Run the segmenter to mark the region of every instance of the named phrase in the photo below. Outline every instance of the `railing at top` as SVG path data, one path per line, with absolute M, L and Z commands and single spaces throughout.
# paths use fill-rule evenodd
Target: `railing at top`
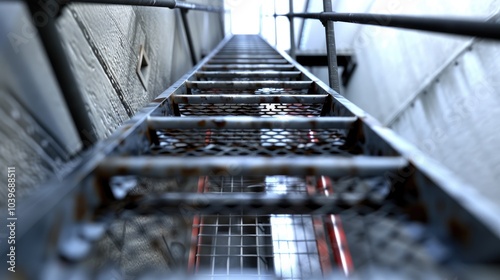
M 440 17 L 418 16 L 395 15 L 387 14 L 355 13 L 345 13 L 323 12 L 321 13 L 291 13 L 277 16 L 296 17 L 308 19 L 317 19 L 323 21 L 328 21 L 354 23 L 390 27 L 394 27 L 417 30 L 436 32 L 460 35 L 471 36 L 493 39 L 500 39 L 500 23 L 488 22 L 466 18 L 450 18 Z
M 333 22 L 342 22 L 409 29 L 468 36 L 472 36 L 490 39 L 500 40 L 500 23 L 467 18 L 436 17 L 422 16 L 393 15 L 389 14 L 355 13 L 336 13 L 332 11 L 332 0 L 323 0 L 323 4 L 324 12 L 318 13 L 301 13 L 293 13 L 293 0 L 289 0 L 290 9 L 288 14 L 276 14 L 276 7 L 274 17 L 283 16 L 288 18 L 290 22 L 290 43 L 291 41 L 290 56 L 295 57 L 295 40 L 293 22 L 293 18 L 316 19 L 322 21 L 325 27 L 326 37 L 329 78 L 330 87 L 340 93 L 340 83 L 338 75 L 338 67 L 336 57 L 335 39 Z
M 75 3 L 79 2 L 84 3 L 109 4 L 124 5 L 149 6 L 154 7 L 163 7 L 173 9 L 177 8 L 181 9 L 194 10 L 206 11 L 211 12 L 224 12 L 224 8 L 210 5 L 206 5 L 173 0 L 67 0 L 67 3 Z

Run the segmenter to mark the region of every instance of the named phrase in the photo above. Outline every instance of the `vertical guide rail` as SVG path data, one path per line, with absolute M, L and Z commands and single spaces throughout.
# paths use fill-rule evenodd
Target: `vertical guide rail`
M 190 55 L 192 62 L 193 66 L 197 64 L 197 60 L 194 48 L 190 27 L 187 18 L 187 12 L 190 10 L 182 9 L 181 10 L 181 15 L 182 21 L 184 28 L 186 37 L 188 44 Z
M 56 27 L 56 15 L 51 10 L 48 14 L 44 9 L 46 7 L 59 7 L 58 3 L 54 0 L 47 0 L 45 4 L 41 5 L 39 1 L 29 0 L 26 3 L 35 21 L 35 25 L 45 50 L 50 62 L 59 86 L 65 100 L 65 103 L 72 117 L 72 120 L 78 133 L 84 149 L 92 146 L 97 140 L 97 134 L 90 118 L 87 112 L 85 99 L 78 85 L 77 80 L 71 68 L 70 62 L 68 58 L 67 53 L 63 46 L 59 33 Z M 37 14 L 47 15 L 45 24 L 38 24 L 35 19 Z
M 290 55 L 294 60 L 296 57 L 296 48 L 295 41 L 294 22 L 294 17 L 289 15 L 288 20 L 289 18 L 290 28 Z M 294 13 L 293 6 L 293 0 L 289 0 L 289 11 L 290 15 L 292 15 Z M 335 60 L 335 64 L 336 66 L 336 62 Z
M 340 93 L 340 84 L 338 72 L 338 68 L 336 50 L 335 36 L 334 29 L 334 21 L 323 21 L 323 25 L 325 26 L 326 36 L 327 53 L 328 61 L 329 83 L 330 87 L 336 91 L 336 92 Z M 331 0 L 323 0 L 323 4 L 324 12 L 332 12 L 332 4 Z

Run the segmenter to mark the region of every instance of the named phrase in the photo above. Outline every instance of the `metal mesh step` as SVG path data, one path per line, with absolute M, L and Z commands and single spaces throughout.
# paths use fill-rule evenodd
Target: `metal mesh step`
M 272 81 L 276 79 L 280 79 L 282 81 L 288 81 L 299 80 L 301 77 L 301 72 L 297 71 L 233 71 L 198 71 L 195 76 L 200 80 L 214 81 L 230 79 L 234 81 L 248 81 L 257 80 Z
M 289 57 L 275 50 L 259 37 L 241 35 L 227 39 L 197 67 L 162 94 L 117 131 L 111 138 L 100 144 L 62 181 L 58 178 L 20 205 L 19 264 L 29 278 L 54 279 L 166 279 L 229 279 L 238 278 L 273 279 L 316 279 L 351 276 L 374 278 L 444 279 L 453 277 L 454 268 L 467 261 L 495 261 L 500 250 L 500 237 L 484 222 L 485 212 L 470 205 L 470 197 L 458 196 L 456 189 L 463 189 L 439 167 L 354 105 L 319 81 Z

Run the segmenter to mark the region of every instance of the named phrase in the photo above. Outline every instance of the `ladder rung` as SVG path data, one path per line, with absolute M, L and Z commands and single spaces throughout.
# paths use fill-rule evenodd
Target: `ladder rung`
M 245 51 L 243 52 L 235 52 L 221 53 L 217 55 L 222 56 L 236 56 L 240 58 L 243 56 L 252 57 L 256 57 L 263 56 L 267 57 L 274 56 L 278 56 L 276 53 L 272 52 L 249 52 Z M 282 58 L 284 57 L 280 56 L 276 58 Z
M 253 48 L 246 48 L 248 49 L 243 48 L 239 48 L 231 49 L 229 48 L 221 51 L 219 54 L 262 54 L 271 55 L 275 55 L 279 54 L 275 51 L 271 49 L 263 49 L 255 48 L 251 47 Z
M 201 68 L 204 70 L 228 70 L 233 69 L 250 70 L 254 69 L 255 70 L 266 70 L 264 69 L 273 70 L 293 70 L 295 67 L 292 65 L 267 64 L 226 64 L 228 65 L 220 64 L 213 64 L 211 65 L 205 65 Z
M 218 116 L 214 117 L 148 117 L 148 127 L 151 129 L 191 129 L 195 128 L 200 129 L 350 129 L 357 119 L 356 117 L 315 117 L 311 118 L 305 117 L 287 117 L 289 116 L 267 118 L 247 116 Z
M 311 81 L 189 81 L 185 83 L 188 89 L 236 89 L 241 90 L 250 89 L 273 88 L 300 89 L 309 89 L 315 84 Z
M 283 59 L 251 59 L 247 58 L 227 59 L 221 59 L 215 58 L 211 60 L 210 59 L 209 63 L 216 64 L 285 64 L 289 63 L 289 62 Z
M 212 58 L 217 59 L 282 59 L 282 56 L 278 55 L 250 55 L 246 54 L 232 55 L 227 55 L 221 54 L 223 55 L 216 55 Z
M 255 50 L 261 50 L 274 51 L 272 48 L 266 45 L 258 44 L 244 44 L 239 43 L 235 44 L 229 44 L 223 49 L 220 51 L 233 50 L 240 50 L 244 49 Z
M 330 156 L 316 156 L 278 157 L 274 158 L 249 156 L 231 157 L 215 157 L 211 156 L 203 157 L 190 157 L 188 161 L 183 157 L 164 157 L 144 156 L 128 157 L 110 157 L 103 160 L 98 168 L 98 174 L 107 177 L 122 175 L 127 175 L 163 178 L 174 176 L 201 176 L 205 175 L 232 176 L 264 176 L 279 175 L 302 176 L 330 176 L 334 177 L 355 176 L 365 177 L 382 175 L 388 172 L 396 172 L 406 167 L 409 163 L 402 157 L 379 157 L 357 156 L 352 157 Z
M 137 215 L 175 213 L 179 213 L 179 209 L 190 209 L 180 214 L 187 215 L 203 214 L 207 215 L 222 214 L 227 215 L 232 213 L 241 214 L 282 214 L 338 214 L 347 208 L 350 208 L 368 195 L 360 194 L 351 198 L 345 198 L 339 199 L 339 195 L 327 196 L 312 196 L 297 194 L 287 194 L 287 195 L 264 193 L 177 193 L 170 192 L 165 194 L 155 195 L 148 195 L 141 197 L 134 197 L 133 199 L 125 208 Z M 248 234 L 242 235 L 242 233 L 236 234 L 234 233 L 226 236 L 248 236 Z M 217 235 L 218 236 L 224 235 L 224 232 Z
M 254 71 L 200 71 L 195 74 L 199 78 L 297 78 L 301 76 L 301 72 L 297 71 L 264 71 L 260 72 Z
M 221 50 L 218 54 L 232 54 L 237 53 L 235 54 L 244 53 L 261 53 L 271 55 L 279 55 L 279 52 L 275 51 L 274 49 L 266 48 L 261 48 L 250 46 L 249 47 L 235 48 L 229 48 Z
M 175 103 L 194 104 L 248 104 L 271 103 L 297 103 L 306 104 L 323 103 L 328 95 L 266 95 L 244 94 L 233 94 L 215 95 L 211 94 L 201 95 L 195 94 L 197 95 L 177 95 L 173 96 Z

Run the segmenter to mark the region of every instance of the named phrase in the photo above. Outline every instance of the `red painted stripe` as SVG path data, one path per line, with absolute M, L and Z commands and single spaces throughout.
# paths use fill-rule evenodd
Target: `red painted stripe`
M 332 264 L 330 256 L 329 247 L 327 241 L 327 237 L 325 236 L 324 223 L 322 219 L 318 216 L 312 216 L 313 224 L 316 240 L 319 257 L 321 267 L 323 275 L 328 275 L 332 273 Z M 314 177 L 306 177 L 307 187 L 307 191 L 309 195 L 313 195 L 317 192 L 315 187 L 311 183 L 311 181 L 314 181 Z
M 354 267 L 351 254 L 348 245 L 346 236 L 341 222 L 341 218 L 337 215 L 330 215 L 325 218 L 325 226 L 327 230 L 330 240 L 335 260 L 338 265 L 347 277 L 354 272 Z M 321 176 L 318 181 L 317 186 L 318 190 L 323 193 L 327 196 L 333 193 L 333 188 L 331 180 L 329 177 Z
M 198 246 L 198 236 L 201 230 L 202 219 L 199 215 L 195 215 L 193 219 L 193 224 L 191 238 L 191 244 L 189 256 L 188 261 L 188 273 L 195 273 L 198 268 L 198 263 L 196 257 Z M 200 193 L 204 192 L 207 186 L 206 187 L 207 177 L 200 177 L 198 181 L 198 187 L 197 192 Z

